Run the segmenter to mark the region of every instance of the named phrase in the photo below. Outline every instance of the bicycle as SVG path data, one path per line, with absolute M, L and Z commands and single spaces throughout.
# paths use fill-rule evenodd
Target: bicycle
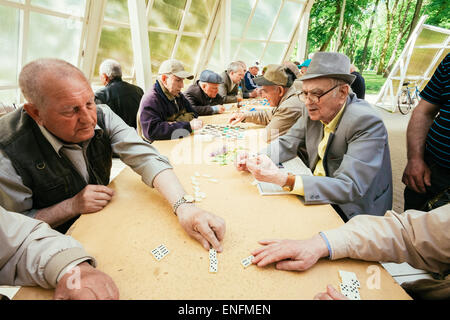
M 420 92 L 416 84 L 412 87 L 408 85 L 412 82 L 405 82 L 402 86 L 404 87 L 401 92 L 398 98 L 397 105 L 400 112 L 404 115 L 408 114 L 410 110 L 418 104 L 419 100 L 419 94 Z

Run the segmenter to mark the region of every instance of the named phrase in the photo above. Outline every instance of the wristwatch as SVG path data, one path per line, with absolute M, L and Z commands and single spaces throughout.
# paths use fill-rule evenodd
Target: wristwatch
M 291 192 L 293 190 L 295 183 L 295 175 L 291 174 L 293 173 L 288 173 L 288 176 L 285 185 L 282 187 L 284 191 Z
M 173 210 L 176 216 L 176 211 L 180 205 L 184 204 L 185 203 L 193 203 L 195 202 L 195 198 L 191 195 L 185 194 L 187 195 L 185 195 L 173 204 Z

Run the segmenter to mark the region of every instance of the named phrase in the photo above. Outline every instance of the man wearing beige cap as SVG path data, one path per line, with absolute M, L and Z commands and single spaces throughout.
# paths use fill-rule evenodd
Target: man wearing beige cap
M 262 151 L 264 155 L 249 159 L 244 154 L 237 158 L 237 169 L 250 171 L 257 180 L 277 184 L 293 194 L 304 196 L 305 204 L 331 204 L 345 222 L 358 214 L 384 215 L 392 206 L 392 174 L 387 131 L 381 118 L 369 103 L 357 98 L 355 94 L 350 92 L 350 86 L 356 76 L 350 74 L 350 59 L 343 54 L 331 52 L 319 52 L 314 55 L 306 74 L 299 80 L 303 80 L 303 90 L 298 97 L 305 103 L 302 107 L 302 115 L 286 134 L 271 143 L 266 150 Z M 313 176 L 286 174 L 279 170 L 277 164 L 294 158 L 300 153 L 306 156 L 305 164 L 313 171 Z
M 265 138 L 268 143 L 287 132 L 302 114 L 302 103 L 299 99 L 295 89 L 292 85 L 296 78 L 292 71 L 284 66 L 273 64 L 268 66 L 265 75 L 254 79 L 255 84 L 261 87 L 260 91 L 263 97 L 267 99 L 273 109 L 269 111 L 264 110 L 251 112 L 240 112 L 232 114 L 229 122 L 234 125 L 240 122 L 250 122 L 267 126 Z
M 184 79 L 193 80 L 193 75 L 185 70 L 183 65 L 179 60 L 171 59 L 163 62 L 160 67 L 158 79 L 152 89 L 143 96 L 138 113 L 138 132 L 147 141 L 152 142 L 155 140 L 166 140 L 177 139 L 191 134 L 193 130 L 200 129 L 203 125 L 201 121 L 197 119 L 198 115 L 192 107 L 189 102 L 181 92 L 184 86 Z

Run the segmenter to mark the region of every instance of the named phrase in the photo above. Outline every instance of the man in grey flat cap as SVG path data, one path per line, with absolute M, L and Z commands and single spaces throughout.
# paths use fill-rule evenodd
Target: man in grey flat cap
M 188 101 L 189 101 L 192 107 L 200 116 L 217 114 L 226 111 L 223 105 L 223 98 L 218 93 L 219 85 L 224 82 L 220 75 L 210 70 L 205 70 L 200 74 L 200 78 L 193 84 L 188 87 L 183 93 Z
M 392 174 L 387 131 L 382 120 L 375 110 L 366 101 L 357 99 L 356 95 L 350 92 L 350 86 L 356 76 L 350 74 L 350 59 L 343 54 L 330 52 L 318 52 L 314 56 L 306 73 L 301 79 L 303 83 L 303 90 L 298 97 L 305 103 L 302 115 L 288 132 L 271 143 L 266 150 L 262 151 L 263 155 L 250 159 L 244 153 L 237 158 L 237 170 L 249 170 L 257 180 L 278 184 L 291 193 L 304 196 L 305 204 L 331 204 L 345 222 L 358 214 L 384 215 L 392 206 Z M 300 153 L 306 157 L 306 164 L 311 170 L 314 176 L 286 174 L 280 171 L 276 164 L 295 158 Z

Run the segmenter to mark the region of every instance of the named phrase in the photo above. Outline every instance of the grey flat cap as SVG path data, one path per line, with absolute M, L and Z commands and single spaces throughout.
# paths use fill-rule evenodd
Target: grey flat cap
M 306 72 L 304 76 L 299 79 L 303 81 L 309 79 L 322 78 L 320 77 L 334 78 L 343 80 L 349 84 L 352 84 L 356 77 L 355 75 L 350 74 L 350 59 L 345 55 L 340 53 L 332 52 L 318 52 L 314 54 L 314 55 Z
M 207 83 L 212 83 L 219 84 L 223 83 L 223 81 L 222 77 L 218 74 L 210 70 L 204 70 L 200 75 L 199 81 Z

